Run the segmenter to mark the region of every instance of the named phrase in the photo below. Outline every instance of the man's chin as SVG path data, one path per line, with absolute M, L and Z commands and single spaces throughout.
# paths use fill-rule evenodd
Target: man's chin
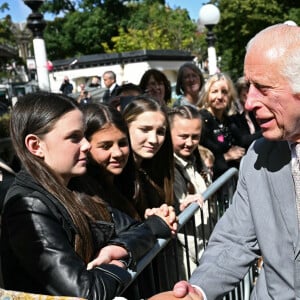
M 262 130 L 262 136 L 268 140 L 272 141 L 276 141 L 285 140 L 284 136 L 281 134 L 277 134 L 273 132 L 271 132 L 267 130 L 266 131 Z

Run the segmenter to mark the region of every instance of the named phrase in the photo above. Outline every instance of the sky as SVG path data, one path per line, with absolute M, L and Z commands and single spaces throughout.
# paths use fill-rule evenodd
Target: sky
M 23 0 L 0 0 L 0 7 L 4 2 L 8 2 L 10 8 L 9 11 L 5 11 L 4 13 L 0 12 L 0 18 L 4 17 L 8 14 L 10 14 L 13 22 L 26 22 L 27 17 L 31 13 L 31 9 L 26 5 L 24 4 Z M 185 9 L 189 12 L 190 18 L 193 20 L 197 20 L 199 11 L 202 5 L 208 2 L 207 0 L 166 0 L 166 2 L 171 8 L 175 8 L 179 7 Z M 45 15 L 44 17 L 47 21 L 47 19 L 51 19 L 52 15 Z

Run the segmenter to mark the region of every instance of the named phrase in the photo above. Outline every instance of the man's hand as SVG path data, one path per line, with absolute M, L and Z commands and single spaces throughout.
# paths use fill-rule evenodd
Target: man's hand
M 173 295 L 175 296 L 174 299 L 179 298 L 197 300 L 203 300 L 203 296 L 200 291 L 199 291 L 192 286 L 186 281 L 181 281 L 177 283 L 176 283 L 173 289 Z M 190 298 L 183 298 L 187 296 L 187 297 L 190 296 Z
M 181 282 L 176 283 L 172 291 L 163 292 L 152 297 L 148 299 L 151 300 L 174 300 L 178 299 L 187 300 L 203 300 L 203 296 L 202 295 L 198 290 L 193 288 L 188 282 L 184 281 L 179 281 Z

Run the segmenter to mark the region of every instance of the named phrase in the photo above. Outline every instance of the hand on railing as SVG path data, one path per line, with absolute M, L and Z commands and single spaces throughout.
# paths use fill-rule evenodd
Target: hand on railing
M 120 246 L 114 245 L 110 245 L 103 247 L 99 252 L 96 258 L 90 262 L 89 262 L 87 266 L 87 270 L 89 270 L 102 264 L 114 264 L 122 268 L 126 268 L 125 264 L 122 262 L 122 258 L 124 258 L 128 257 L 128 253 L 126 249 Z
M 174 209 L 172 206 L 168 206 L 167 204 L 162 204 L 160 207 L 156 208 L 149 208 L 145 210 L 145 214 L 144 215 L 146 220 L 149 216 L 154 215 L 156 215 L 163 219 L 168 225 L 171 231 L 172 235 L 175 235 L 177 231 L 178 224 L 178 220 Z
M 202 209 L 204 200 L 201 194 L 189 194 L 185 199 L 180 202 L 180 211 L 182 211 L 192 203 L 197 202 Z

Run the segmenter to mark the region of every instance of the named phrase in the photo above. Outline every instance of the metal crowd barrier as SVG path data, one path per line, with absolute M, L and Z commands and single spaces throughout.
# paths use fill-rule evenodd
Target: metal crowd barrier
M 231 168 L 210 185 L 203 194 L 204 199 L 208 204 L 208 210 L 207 223 L 203 222 L 204 211 L 195 203 L 191 204 L 178 216 L 179 220 L 179 226 L 178 230 L 180 237 L 166 240 L 164 239 L 158 239 L 152 250 L 148 253 L 139 261 L 135 272 L 132 272 L 132 278 L 131 282 L 124 290 L 121 295 L 125 298 L 131 300 L 135 300 L 146 299 L 151 296 L 166 290 L 172 290 L 174 283 L 180 280 L 189 278 L 207 244 L 207 241 L 216 223 L 231 203 L 236 186 L 238 175 L 238 169 Z M 244 279 L 234 290 L 223 297 L 223 300 L 249 300 L 251 291 L 257 274 L 255 263 L 247 274 Z M 194 253 L 194 259 L 191 259 L 191 253 Z M 191 261 L 196 264 L 191 267 Z M 199 215 L 201 220 L 199 226 Z

